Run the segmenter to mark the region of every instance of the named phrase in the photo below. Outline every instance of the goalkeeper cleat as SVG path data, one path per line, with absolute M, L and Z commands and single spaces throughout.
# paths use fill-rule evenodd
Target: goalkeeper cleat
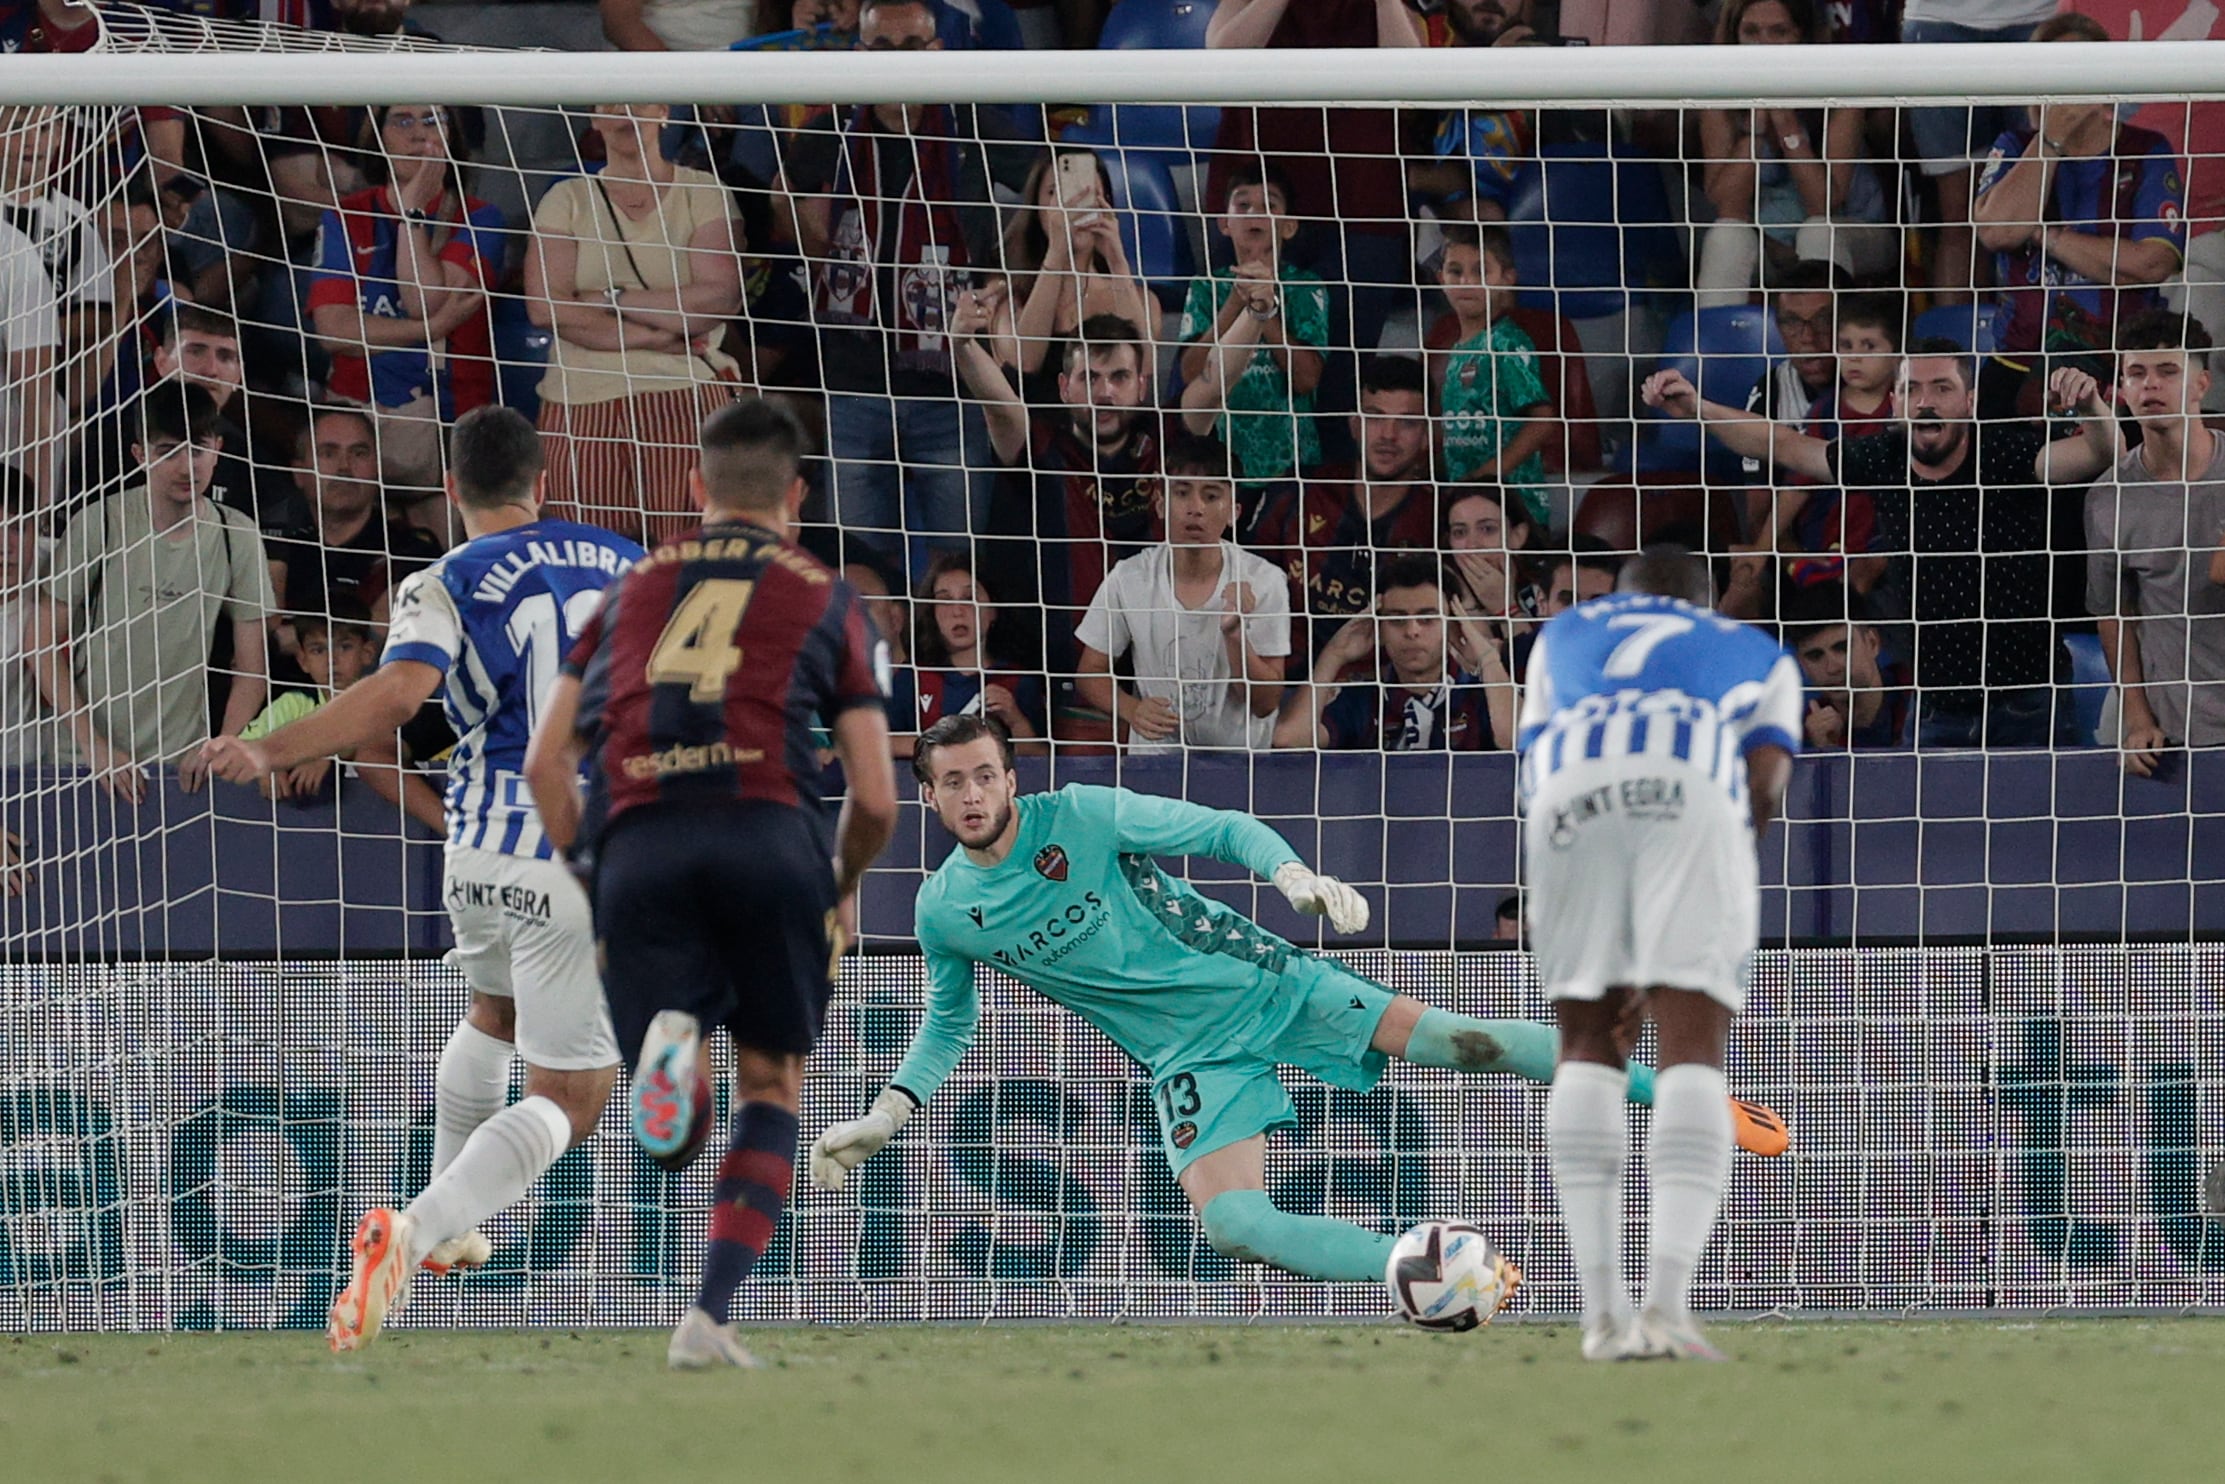
M 352 1242 L 353 1270 L 349 1283 L 334 1301 L 328 1319 L 328 1343 L 335 1354 L 357 1350 L 377 1336 L 389 1314 L 398 1309 L 407 1291 L 411 1270 L 408 1258 L 416 1221 L 406 1213 L 374 1207 L 363 1216 Z
M 435 1245 L 420 1261 L 420 1270 L 440 1277 L 459 1269 L 467 1270 L 482 1267 L 492 1258 L 491 1242 L 484 1233 L 474 1230 Z
M 704 1309 L 691 1307 L 670 1341 L 667 1358 L 668 1368 L 675 1370 L 697 1370 L 723 1368 L 760 1369 L 764 1364 L 742 1344 L 732 1324 L 719 1325 Z
M 702 1104 L 709 1084 L 697 1071 L 702 1047 L 699 1022 L 683 1011 L 660 1011 L 650 1023 L 631 1084 L 629 1099 L 631 1129 L 642 1150 L 659 1163 L 675 1164 L 694 1140 L 699 1124 L 707 1127 L 708 1106 Z
M 1690 1317 L 1676 1318 L 1649 1309 L 1639 1316 L 1635 1329 L 1640 1344 L 1638 1349 L 1626 1358 L 1648 1360 L 1686 1360 L 1713 1363 L 1726 1363 L 1731 1357 L 1710 1342 Z
M 1733 1117 L 1735 1139 L 1738 1147 L 1758 1156 L 1772 1158 L 1785 1154 L 1790 1148 L 1789 1132 L 1783 1118 L 1765 1105 L 1732 1096 L 1730 1100 Z

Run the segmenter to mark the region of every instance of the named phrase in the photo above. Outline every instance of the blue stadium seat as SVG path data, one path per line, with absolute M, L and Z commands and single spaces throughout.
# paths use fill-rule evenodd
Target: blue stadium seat
M 2072 662 L 2071 687 L 2076 719 L 2077 742 L 2081 745 L 2097 745 L 2103 709 L 2114 685 L 2098 634 L 2073 634 L 2065 637 L 2064 643 Z
M 1964 349 L 1983 355 L 1991 355 L 1997 348 L 1997 332 L 2002 307 L 1997 304 L 1979 305 L 1941 305 L 1919 315 L 1911 327 L 1911 341 L 1929 338 L 1950 338 Z
M 1617 158 L 1608 143 L 1578 142 L 1543 146 L 1539 160 L 1523 167 L 1508 204 L 1508 222 L 1525 306 L 1553 310 L 1573 320 L 1597 318 L 1627 309 L 1632 294 L 1683 283 L 1684 265 L 1669 223 L 1671 215 L 1659 168 L 1651 161 Z
M 1211 106 L 1185 107 L 1166 105 L 1094 106 L 1087 122 L 1063 136 L 1075 142 L 1167 151 L 1181 157 L 1177 163 L 1190 163 L 1190 157 L 1211 147 L 1218 131 L 1220 109 Z M 1098 45 L 1099 50 L 1183 50 L 1204 49 L 1206 28 L 1217 7 L 1217 0 L 1119 0 L 1105 20 Z
M 1101 29 L 1099 49 L 1205 49 L 1207 27 L 1217 8 L 1217 0 L 1120 0 L 1112 8 Z
M 1111 199 L 1119 215 L 1122 238 L 1132 266 L 1167 307 L 1178 307 L 1196 270 L 1192 246 L 1167 161 L 1163 155 L 1146 150 L 1122 151 L 1100 150 Z
M 1759 306 L 1720 306 L 1680 315 L 1668 328 L 1657 369 L 1682 371 L 1708 400 L 1742 408 L 1754 384 L 1767 368 L 1769 358 L 1785 351 L 1771 315 Z M 1744 482 L 1739 458 L 1710 438 L 1703 449 L 1700 429 L 1692 422 L 1655 420 L 1640 424 L 1637 468 L 1642 471 L 1702 470 L 1710 481 Z

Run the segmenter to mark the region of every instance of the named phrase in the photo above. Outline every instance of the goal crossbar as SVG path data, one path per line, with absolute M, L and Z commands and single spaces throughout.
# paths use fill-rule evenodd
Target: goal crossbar
M 960 99 L 981 103 L 1363 103 L 1656 106 L 1728 101 L 1782 104 L 1903 104 L 1927 100 L 2020 101 L 2042 96 L 2132 101 L 2210 95 L 2225 90 L 2225 41 L 2162 41 L 2107 47 L 2104 68 L 2090 45 L 1975 44 L 1949 47 L 1634 48 L 1154 51 L 905 53 L 529 53 L 530 61 L 490 65 L 491 52 L 17 55 L 0 68 L 0 104 L 125 105 L 156 99 L 181 106 L 367 104 L 410 95 L 481 105 L 583 105 L 618 100 L 932 103 Z

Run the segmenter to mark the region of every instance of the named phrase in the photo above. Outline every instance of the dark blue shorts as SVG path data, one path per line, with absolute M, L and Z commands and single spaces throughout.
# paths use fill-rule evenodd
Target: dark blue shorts
M 724 1027 L 739 1047 L 770 1053 L 807 1054 L 818 1038 L 832 986 L 835 881 L 824 831 L 802 810 L 776 804 L 734 801 L 708 805 L 661 803 L 623 814 L 599 845 L 593 895 L 606 998 L 625 1065 L 635 1064 L 650 1021 L 664 1009 L 684 1009 L 708 1028 Z

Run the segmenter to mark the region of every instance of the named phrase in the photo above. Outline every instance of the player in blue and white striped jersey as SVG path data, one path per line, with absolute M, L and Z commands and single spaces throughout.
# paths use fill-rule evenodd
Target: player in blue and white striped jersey
M 543 830 L 522 769 L 534 722 L 564 657 L 600 604 L 604 589 L 644 555 L 636 543 L 597 527 L 540 517 L 544 459 L 534 427 L 513 411 L 489 406 L 466 415 L 453 429 L 448 487 L 472 539 L 402 584 L 395 594 L 382 668 L 316 712 L 256 743 L 223 738 L 206 749 L 212 772 L 236 782 L 252 782 L 301 761 L 333 755 L 392 732 L 438 691 L 459 740 L 450 757 L 445 897 L 472 1005 L 444 1050 L 437 1071 L 433 1179 L 407 1210 L 367 1212 L 355 1236 L 355 1276 L 334 1304 L 327 1335 L 335 1350 L 352 1350 L 374 1336 L 420 1262 L 436 1271 L 486 1258 L 478 1224 L 514 1202 L 566 1149 L 591 1133 L 609 1096 L 620 1058 L 596 970 L 591 909 Z M 504 1109 L 512 1044 L 529 1068 L 525 1099 Z
M 1552 1166 L 1584 1301 L 1586 1358 L 1723 1358 L 1693 1324 L 1687 1303 L 1691 1274 L 1715 1224 L 1733 1141 L 1723 1068 L 1731 1016 L 1742 1007 L 1759 918 L 1757 836 L 1779 812 L 1802 725 L 1803 681 L 1795 659 L 1765 633 L 1715 614 L 1707 565 L 1679 548 L 1654 548 L 1623 567 L 1616 594 L 1576 606 L 1545 625 L 1533 649 L 1519 728 L 1531 940 L 1546 995 L 1555 1001 L 1562 1041 L 1547 1114 Z M 1627 1152 L 1626 1061 L 1641 1016 L 1655 1020 L 1661 1045 L 1650 1146 L 1649 1290 L 1643 1312 L 1635 1311 L 1620 1272 L 1623 1170 Z

